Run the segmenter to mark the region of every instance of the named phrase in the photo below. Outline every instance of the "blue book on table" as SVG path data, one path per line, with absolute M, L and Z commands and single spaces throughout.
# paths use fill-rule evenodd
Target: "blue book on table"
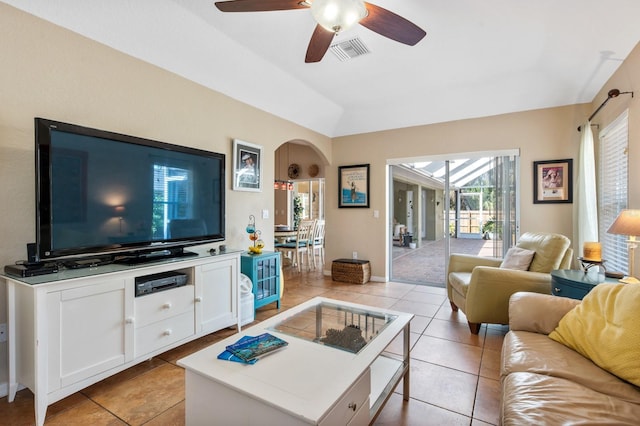
M 238 357 L 231 352 L 225 349 L 225 351 L 218 355 L 218 359 L 231 361 L 248 364 L 254 364 L 258 359 L 249 360 L 251 361 L 246 361 Z M 236 342 L 236 344 L 250 340 L 254 337 L 252 336 L 244 336 Z
M 241 339 L 237 342 L 226 347 L 226 350 L 242 360 L 246 362 L 254 361 L 263 356 L 274 352 L 287 346 L 288 342 L 268 333 L 264 333 L 254 337 L 245 336 L 249 339 Z

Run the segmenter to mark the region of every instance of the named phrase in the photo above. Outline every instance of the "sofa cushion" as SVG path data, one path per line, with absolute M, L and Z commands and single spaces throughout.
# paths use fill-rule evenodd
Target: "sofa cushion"
M 572 381 L 601 393 L 640 405 L 640 389 L 595 365 L 593 362 L 571 349 L 551 339 L 544 334 L 522 331 L 510 331 L 505 337 L 502 350 L 501 373 L 502 378 L 514 372 L 529 372 L 556 377 Z
M 626 425 L 633 424 L 640 416 L 640 405 L 627 402 L 590 389 L 572 381 L 555 377 L 529 372 L 516 372 L 502 379 L 502 389 L 501 424 L 505 426 L 510 425 L 540 425 L 581 424 L 604 425 Z
M 580 304 L 566 314 L 549 337 L 563 344 L 590 359 L 597 365 L 623 379 L 640 387 L 640 316 L 640 284 L 609 284 L 598 284 L 583 300 Z
M 511 247 L 507 252 L 499 268 L 527 271 L 535 255 L 535 251 L 521 248 L 519 247 Z

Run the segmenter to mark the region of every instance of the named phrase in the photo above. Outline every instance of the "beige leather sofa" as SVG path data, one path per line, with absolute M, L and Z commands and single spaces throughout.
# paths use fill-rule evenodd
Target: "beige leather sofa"
M 609 373 L 575 351 L 547 337 L 556 327 L 561 318 L 580 301 L 556 296 L 519 292 L 511 297 L 509 305 L 509 322 L 510 330 L 505 337 L 502 350 L 501 373 L 502 392 L 501 411 L 501 425 L 562 425 L 566 424 L 597 425 L 640 425 L 640 388 Z
M 453 311 L 462 310 L 466 316 L 472 334 L 478 334 L 481 323 L 508 324 L 508 310 L 509 296 L 518 291 L 524 291 L 551 294 L 551 271 L 555 269 L 570 269 L 573 251 L 570 247 L 571 243 L 567 237 L 559 234 L 526 232 L 520 237 L 515 246 L 536 252 L 527 271 L 500 268 L 502 259 L 459 254 L 451 254 L 447 274 L 447 290 L 449 300 Z

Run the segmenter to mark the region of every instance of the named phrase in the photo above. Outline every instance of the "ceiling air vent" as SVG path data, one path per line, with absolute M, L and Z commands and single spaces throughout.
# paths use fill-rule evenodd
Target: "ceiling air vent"
M 351 39 L 339 42 L 331 45 L 330 50 L 337 56 L 340 61 L 346 61 L 362 55 L 370 53 L 369 49 L 366 46 L 358 37 Z

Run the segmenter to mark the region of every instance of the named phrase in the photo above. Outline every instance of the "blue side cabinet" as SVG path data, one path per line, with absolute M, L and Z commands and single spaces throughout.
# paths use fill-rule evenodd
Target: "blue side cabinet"
M 265 305 L 276 302 L 278 310 L 280 307 L 280 268 L 281 256 L 280 252 L 271 252 L 265 251 L 260 254 L 252 254 L 246 253 L 241 255 L 241 272 L 250 278 L 253 286 L 254 304 L 256 309 Z
M 600 283 L 605 282 L 614 283 L 618 282 L 616 279 L 608 278 L 601 279 L 597 274 L 588 273 L 578 270 L 553 270 L 551 273 L 552 294 L 558 296 L 582 300 L 594 287 Z

